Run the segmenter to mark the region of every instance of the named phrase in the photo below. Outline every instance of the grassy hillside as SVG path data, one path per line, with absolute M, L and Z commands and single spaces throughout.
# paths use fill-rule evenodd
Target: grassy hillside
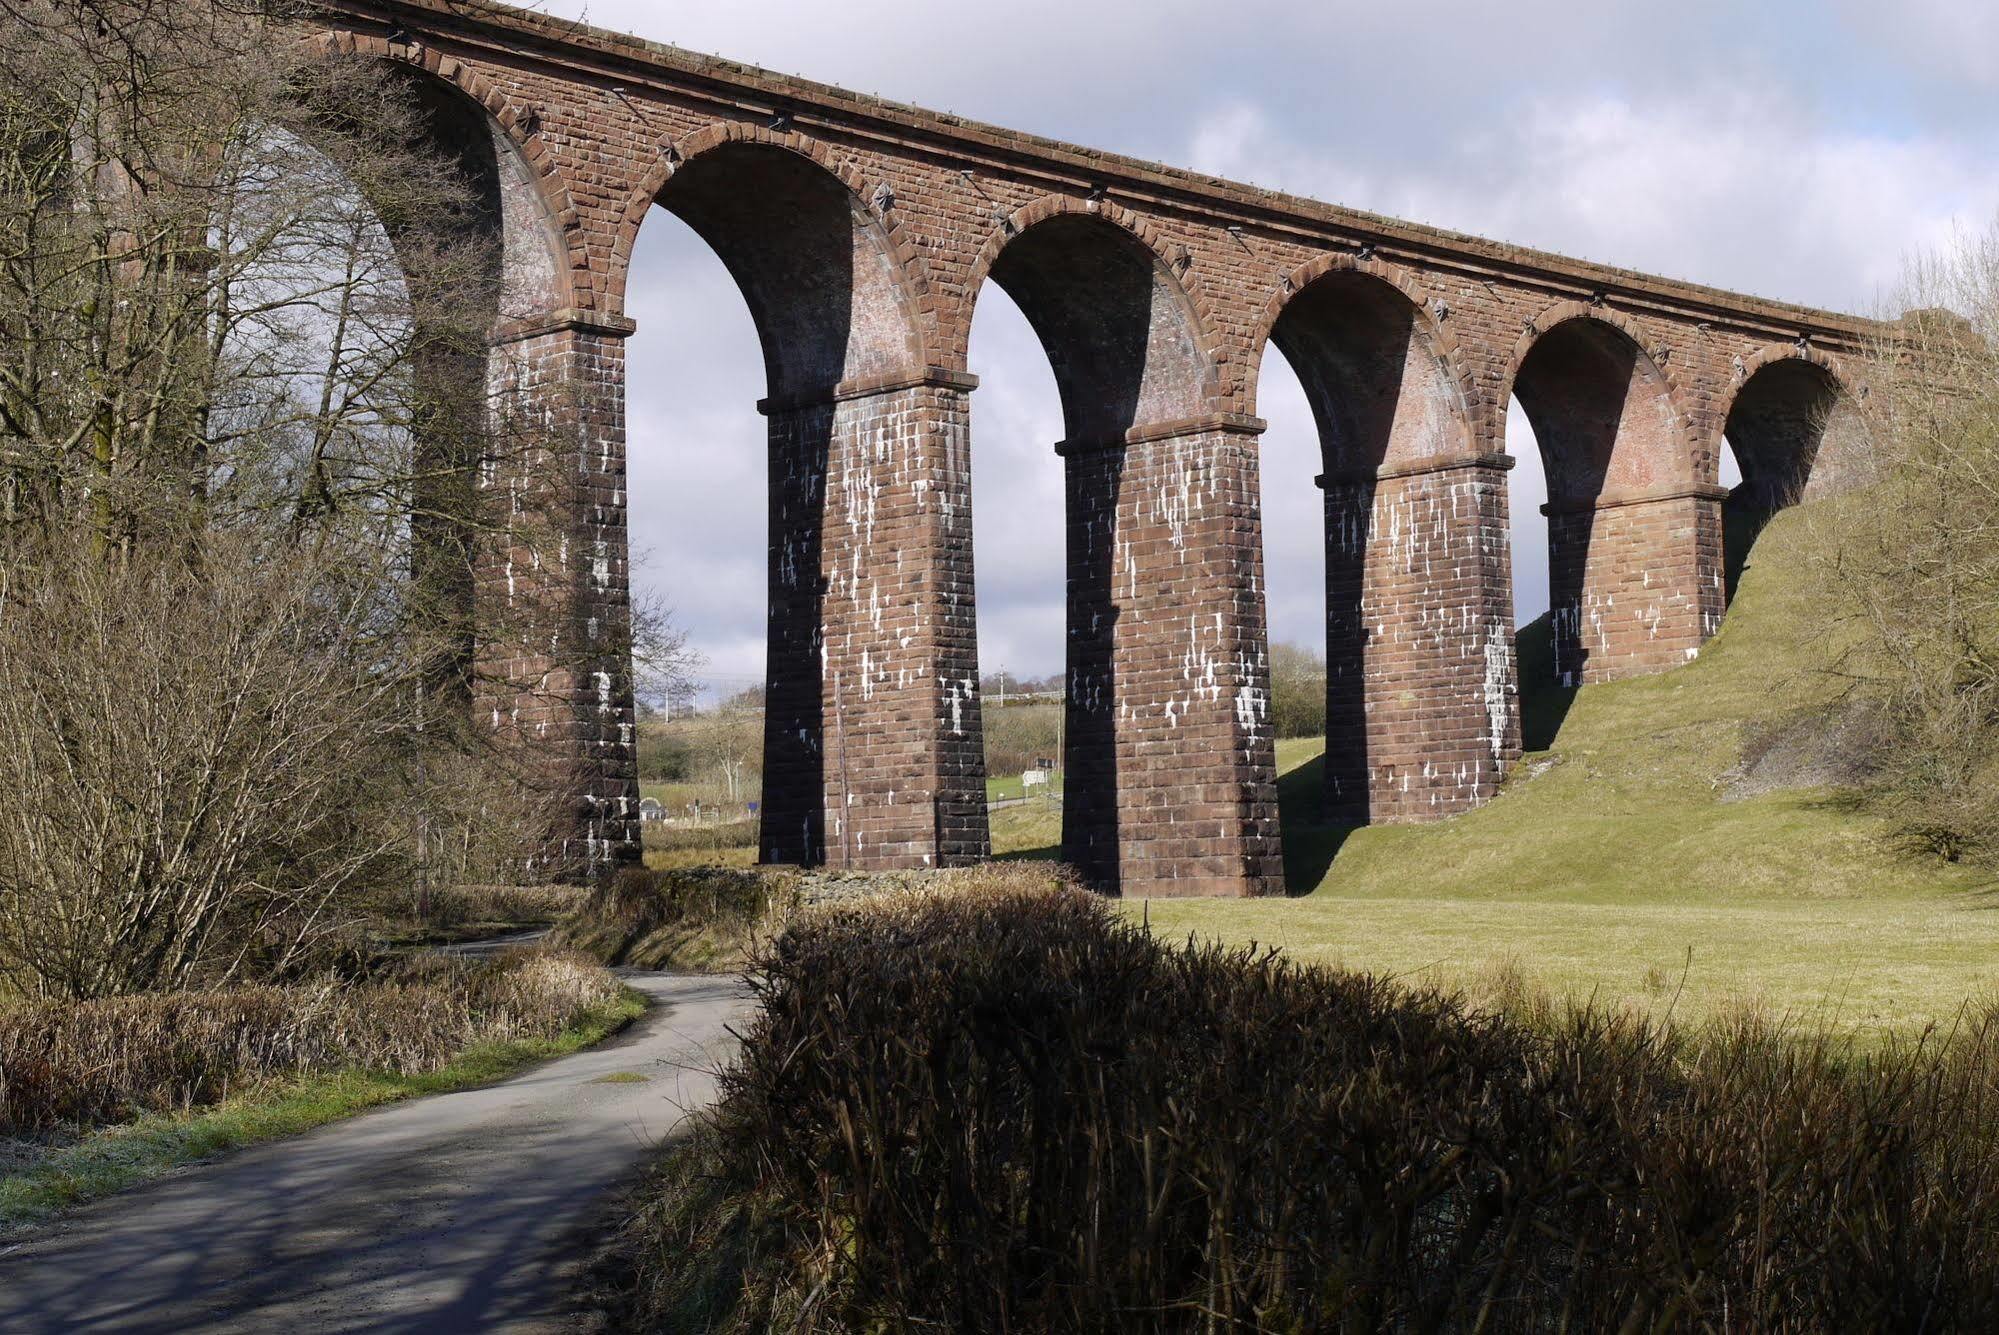
M 1708 1012 L 1746 1005 L 1863 1024 L 1900 1026 L 1948 1017 L 1999 978 L 1999 899 L 1968 872 L 1897 848 L 1885 829 L 1828 788 L 1745 785 L 1740 767 L 1775 739 L 1838 759 L 1839 739 L 1825 736 L 1837 686 L 1812 668 L 1824 633 L 1801 555 L 1810 517 L 1796 511 L 1775 522 L 1756 549 L 1722 632 L 1694 664 L 1661 676 L 1567 692 L 1537 690 L 1528 701 L 1530 739 L 1549 749 L 1531 753 L 1490 807 L 1439 825 L 1345 830 L 1314 822 L 1319 776 L 1315 744 L 1287 744 L 1280 753 L 1288 871 L 1297 900 L 1250 903 L 1152 903 L 1145 908 L 1155 929 L 1275 943 L 1298 955 L 1435 982 L 1510 985 L 1521 973 L 1565 993 L 1657 1010 Z M 1546 641 L 1523 636 L 1523 672 L 1532 680 Z

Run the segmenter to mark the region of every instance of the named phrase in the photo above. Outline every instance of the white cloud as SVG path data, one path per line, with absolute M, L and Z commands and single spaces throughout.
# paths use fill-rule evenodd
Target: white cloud
M 1958 0 L 1840 0 L 1835 7 L 1845 25 L 1870 44 L 1899 54 L 1903 61 L 1950 80 L 1967 82 L 1985 90 L 1999 85 L 1999 11 L 1988 4 Z
M 1190 137 L 1189 156 L 1200 169 L 1463 231 L 1778 298 L 1869 310 L 1895 286 L 1907 249 L 1944 241 L 1955 222 L 1982 222 L 1999 212 L 1999 179 L 1991 172 L 1990 155 L 1938 135 L 1899 137 L 1823 127 L 1774 96 L 1700 95 L 1638 103 L 1608 93 L 1532 97 L 1430 160 L 1412 158 L 1372 172 L 1357 170 L 1341 156 L 1289 140 L 1259 106 L 1237 101 L 1212 110 Z
M 635 585 L 660 597 L 707 656 L 711 676 L 729 685 L 763 674 L 766 606 L 767 458 L 764 423 L 754 406 L 765 391 L 761 352 L 747 306 L 718 258 L 679 220 L 656 209 L 640 232 L 627 306 L 640 328 L 627 345 L 628 411 L 628 499 Z

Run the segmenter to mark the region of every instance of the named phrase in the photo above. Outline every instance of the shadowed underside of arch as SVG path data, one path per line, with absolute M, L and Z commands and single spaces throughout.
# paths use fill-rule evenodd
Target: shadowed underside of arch
M 1674 388 L 1629 329 L 1608 320 L 1580 314 L 1551 320 L 1519 360 L 1512 388 L 1533 427 L 1547 478 L 1554 672 L 1565 687 L 1661 669 L 1692 657 L 1718 625 L 1721 607 L 1719 489 L 1697 481 Z
M 1559 323 L 1540 335 L 1517 369 L 1512 388 L 1533 426 L 1543 457 L 1550 500 L 1556 506 L 1590 504 L 1603 497 L 1689 478 L 1678 413 L 1669 383 L 1629 333 L 1608 322 L 1579 316 Z
M 1735 453 L 1743 481 L 1729 494 L 1724 511 L 1726 591 L 1730 601 L 1758 536 L 1777 511 L 1855 480 L 1864 456 L 1858 422 L 1837 375 L 1828 366 L 1804 356 L 1786 354 L 1772 357 L 1747 375 L 1736 391 L 1722 434 Z
M 764 352 L 770 396 L 781 403 L 831 397 L 840 385 L 905 377 L 922 367 L 921 336 L 901 273 L 879 224 L 842 181 L 802 154 L 775 144 L 743 140 L 722 142 L 682 163 L 660 190 L 655 202 L 684 220 L 721 258 L 750 307 Z
M 716 251 L 750 307 L 767 364 L 770 480 L 768 658 L 760 855 L 768 863 L 922 867 L 974 860 L 988 853 L 972 600 L 965 397 L 970 382 L 926 369 L 909 282 L 879 222 L 842 179 L 787 143 L 709 134 L 687 150 L 656 196 Z
M 992 262 L 989 277 L 1015 301 L 1034 329 L 1050 359 L 1063 406 L 1066 436 L 1077 443 L 1119 442 L 1133 428 L 1192 419 L 1202 412 L 1212 372 L 1190 304 L 1166 265 L 1138 239 L 1111 222 L 1091 213 L 1062 211 L 1009 238 Z
M 1317 421 L 1324 467 L 1327 617 L 1327 712 L 1326 797 L 1330 818 L 1340 823 L 1428 819 L 1473 806 L 1493 791 L 1518 747 L 1511 677 L 1511 612 L 1503 458 L 1476 451 L 1464 399 L 1432 321 L 1399 284 L 1359 269 L 1335 269 L 1300 285 L 1272 325 L 1271 338 L 1296 370 Z
M 1129 230 L 1091 210 L 1050 205 L 1037 222 L 1008 221 L 988 274 L 1018 304 L 1049 355 L 1063 406 L 1068 539 L 1064 858 L 1100 887 L 1136 895 L 1266 892 L 1281 884 L 1277 841 L 1253 435 L 1261 424 L 1208 412 L 1216 372 L 1198 316 L 1170 263 Z
M 1299 376 L 1319 429 L 1322 455 L 1328 474 L 1370 474 L 1381 468 L 1471 452 L 1463 399 L 1428 318 L 1410 297 L 1387 280 L 1354 270 L 1334 270 L 1303 287 L 1285 305 L 1269 336 Z

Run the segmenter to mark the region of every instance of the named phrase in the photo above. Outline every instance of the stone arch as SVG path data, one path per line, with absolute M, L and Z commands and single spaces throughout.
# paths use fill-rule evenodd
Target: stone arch
M 1253 339 L 1251 370 L 1245 390 L 1253 409 L 1266 348 L 1275 342 L 1299 375 L 1318 422 L 1328 472 L 1351 473 L 1473 453 L 1470 425 L 1471 383 L 1459 359 L 1455 338 L 1435 314 L 1435 303 L 1406 271 L 1379 259 L 1337 254 L 1317 257 L 1290 274 L 1265 309 Z
M 1638 323 L 1622 313 L 1580 302 L 1559 304 L 1531 322 L 1515 345 L 1496 405 L 1503 415 L 1509 398 L 1518 397 L 1534 427 L 1546 463 L 1551 504 L 1592 502 L 1605 495 L 1693 481 L 1696 452 L 1691 420 L 1682 407 L 1686 399 L 1671 373 L 1657 362 Z
M 1376 259 L 1342 254 L 1318 257 L 1291 274 L 1264 314 L 1253 354 L 1259 366 L 1274 343 L 1297 374 L 1316 420 L 1323 464 L 1326 750 L 1322 768 L 1326 813 L 1341 824 L 1433 819 L 1478 803 L 1502 775 L 1511 750 L 1510 606 L 1504 599 L 1504 488 L 1499 464 L 1477 453 L 1468 390 L 1453 344 L 1428 296 L 1407 274 Z
M 751 307 L 764 348 L 771 395 L 776 400 L 828 395 L 839 387 L 916 375 L 929 363 L 923 318 L 927 281 L 900 228 L 889 228 L 861 195 L 859 179 L 836 162 L 827 147 L 795 131 L 778 132 L 747 121 L 719 122 L 688 134 L 671 146 L 627 201 L 614 243 L 608 295 L 615 310 L 622 311 L 632 252 L 647 213 L 656 203 L 679 216 L 717 252 Z
M 1718 415 L 1721 433 L 1733 449 L 1743 479 L 1724 503 L 1723 540 L 1726 597 L 1731 600 L 1758 536 L 1780 510 L 1853 482 L 1864 462 L 1863 439 L 1843 368 L 1831 357 L 1808 345 L 1772 344 L 1735 361 L 1724 409 Z
M 638 232 L 662 189 L 689 159 L 731 143 L 759 143 L 788 149 L 810 159 L 826 172 L 839 179 L 855 199 L 873 198 L 866 179 L 849 163 L 839 160 L 828 145 L 796 130 L 777 131 L 751 121 L 723 121 L 692 131 L 671 145 L 634 190 L 623 207 L 612 247 L 611 291 L 621 311 L 629 263 Z M 932 301 L 927 262 L 902 221 L 889 216 L 894 212 L 892 199 L 869 205 L 881 221 L 882 235 L 901 272 L 913 309 L 929 311 Z
M 1261 727 L 1265 662 L 1252 424 L 1220 411 L 1220 360 L 1197 290 L 1186 281 L 1193 259 L 1138 217 L 1107 201 L 1053 194 L 1034 200 L 999 222 L 970 267 L 962 314 L 965 332 L 989 281 L 1018 306 L 1048 357 L 1062 406 L 1066 592 L 1063 858 L 1094 886 L 1134 893 L 1179 893 L 1212 880 L 1232 859 L 1260 885 L 1264 871 L 1252 853 L 1266 837 L 1270 742 Z M 1185 837 L 1198 821 L 1200 845 Z M 1160 811 L 1189 813 L 1161 822 Z
M 384 37 L 338 30 L 310 39 L 323 55 L 374 58 L 428 77 L 438 88 L 449 88 L 461 109 L 478 111 L 480 122 L 491 132 L 495 168 L 500 184 L 502 267 L 509 290 L 501 297 L 501 324 L 531 323 L 556 311 L 592 309 L 597 303 L 578 210 L 538 126 L 538 114 L 509 96 L 499 85 L 475 69 L 420 43 L 393 43 Z
M 420 42 L 395 42 L 370 34 L 339 30 L 303 36 L 297 54 L 384 70 L 411 95 L 423 139 L 461 176 L 466 192 L 421 220 L 368 199 L 399 256 L 411 320 L 409 361 L 419 405 L 409 431 L 413 510 L 408 532 L 411 566 L 423 587 L 433 627 L 449 644 L 450 675 L 441 687 L 468 710 L 476 696 L 525 684 L 532 671 L 503 667 L 492 640 L 499 626 L 481 586 L 505 543 L 481 517 L 480 478 L 504 453 L 519 461 L 531 452 L 508 446 L 496 453 L 496 427 L 510 414 L 495 411 L 494 389 L 505 379 L 509 394 L 529 392 L 529 378 L 510 345 L 558 324 L 592 299 L 576 209 L 531 111 L 473 68 Z M 454 262 L 434 267 L 416 263 L 411 244 L 441 246 Z M 295 123 L 288 128 L 310 143 L 319 127 Z
M 1735 361 L 1723 411 L 1717 414 L 1723 434 L 1735 448 L 1745 486 L 1763 493 L 1774 507 L 1782 507 L 1823 491 L 1830 480 L 1819 479 L 1818 458 L 1851 395 L 1849 376 L 1837 359 L 1808 345 L 1772 344 Z M 1834 468 L 1846 461 L 1829 459 Z
M 1190 284 L 1192 252 L 1170 252 L 1155 226 L 1111 202 L 1050 194 L 1021 208 L 1001 222 L 975 259 L 967 277 L 964 322 L 967 329 L 987 280 L 997 282 L 1015 301 L 1036 331 L 1053 365 L 1064 408 L 1066 433 L 1072 440 L 1117 441 L 1133 428 L 1194 420 L 1221 407 L 1217 344 L 1196 286 Z
M 675 214 L 715 254 L 749 307 L 767 380 L 768 588 L 760 857 L 766 862 L 871 866 L 929 865 L 973 856 L 984 849 L 983 755 L 950 730 L 975 703 L 958 697 L 977 673 L 969 637 L 952 638 L 955 578 L 949 561 L 935 558 L 960 542 L 955 496 L 960 386 L 928 367 L 923 279 L 899 235 L 860 193 L 861 181 L 824 146 L 801 134 L 739 120 L 705 124 L 668 145 L 626 202 L 612 250 L 606 293 L 620 311 L 639 230 L 655 205 Z
M 1594 304 L 1569 301 L 1532 320 L 1516 345 L 1496 406 L 1501 413 L 1516 396 L 1536 433 L 1547 485 L 1550 586 L 1550 672 L 1564 687 L 1656 670 L 1695 654 L 1719 617 L 1719 510 L 1698 477 L 1695 435 L 1679 388 L 1651 351 L 1638 322 Z

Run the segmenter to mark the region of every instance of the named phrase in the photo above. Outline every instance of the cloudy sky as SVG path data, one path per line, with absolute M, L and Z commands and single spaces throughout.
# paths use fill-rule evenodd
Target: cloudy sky
M 1432 224 L 1778 298 L 1869 312 L 1886 308 L 1906 255 L 1999 214 L 1999 8 L 1977 0 L 1683 0 L 1671 5 L 1623 0 L 1407 0 L 1395 5 L 1347 0 L 1016 0 L 1006 5 L 777 0 L 746 6 L 631 0 L 543 0 L 536 8 L 650 38 L 1026 130 Z M 638 582 L 658 591 L 705 650 L 717 686 L 740 685 L 762 674 L 765 528 L 761 361 L 747 309 L 713 254 L 675 219 L 656 210 L 638 242 L 630 307 L 641 328 L 630 347 L 633 526 Z M 982 665 L 1027 676 L 1059 672 L 1063 645 L 1059 405 L 1045 358 L 1019 314 L 996 289 L 980 301 L 974 335 L 974 485 Z M 1322 564 L 1311 418 L 1289 369 L 1273 354 L 1264 371 L 1266 537 L 1273 635 L 1296 643 L 1322 641 Z M 1518 604 L 1523 621 L 1547 606 L 1539 467 L 1517 411 L 1512 427 Z

